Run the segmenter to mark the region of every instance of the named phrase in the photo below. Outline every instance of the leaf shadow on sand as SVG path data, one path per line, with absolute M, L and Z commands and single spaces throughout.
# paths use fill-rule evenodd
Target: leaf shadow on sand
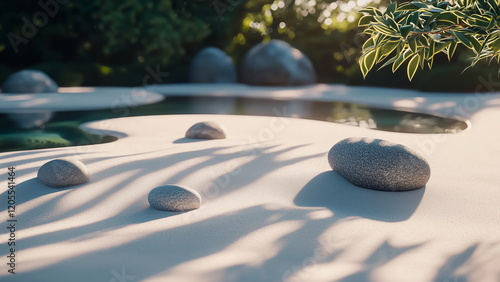
M 90 177 L 93 184 L 109 179 L 110 175 L 119 175 L 127 170 L 132 172 L 129 176 L 117 179 L 118 183 L 110 187 L 100 187 L 98 196 L 79 205 L 73 207 L 64 214 L 55 213 L 51 216 L 39 216 L 51 210 L 68 197 L 72 197 L 72 193 L 79 193 L 96 188 L 85 184 L 66 189 L 53 189 L 45 186 L 36 179 L 32 179 L 20 184 L 19 192 L 26 191 L 33 195 L 22 195 L 23 202 L 51 193 L 61 192 L 54 197 L 39 205 L 33 206 L 23 214 L 24 217 L 36 222 L 37 225 L 46 224 L 77 215 L 115 197 L 121 193 L 128 193 L 122 188 L 135 179 L 146 178 L 151 174 L 158 173 L 153 168 L 160 170 L 170 165 L 197 158 L 201 156 L 207 157 L 185 169 L 181 170 L 170 176 L 162 177 L 162 183 L 178 183 L 193 173 L 206 167 L 233 160 L 244 156 L 240 152 L 222 153 L 231 146 L 221 146 L 194 150 L 188 150 L 172 154 L 166 151 L 158 156 L 126 162 L 95 173 Z M 216 195 L 209 195 L 213 197 L 221 197 L 237 190 L 272 172 L 266 164 L 273 163 L 273 167 L 282 167 L 291 165 L 318 156 L 297 157 L 285 160 L 278 160 L 282 155 L 304 147 L 305 145 L 277 148 L 274 144 L 261 147 L 258 152 L 250 156 L 252 160 L 243 164 L 238 168 L 243 172 L 238 175 L 238 181 L 233 181 L 229 184 L 216 191 Z M 101 160 L 97 158 L 84 161 L 88 166 Z M 234 177 L 227 172 L 228 179 Z M 213 179 L 214 185 L 220 179 Z M 128 188 L 130 192 L 134 188 Z M 207 194 L 199 191 L 202 195 Z M 145 191 L 146 195 L 149 190 Z
M 173 272 L 178 275 L 192 275 L 196 278 L 204 277 L 210 282 L 222 277 L 224 281 L 279 281 L 294 277 L 303 277 L 302 281 L 307 281 L 311 271 L 308 267 L 316 264 L 337 262 L 348 249 L 343 247 L 328 252 L 328 246 L 335 246 L 338 241 L 322 242 L 322 235 L 330 228 L 350 218 L 362 218 L 391 223 L 408 220 L 416 210 L 425 192 L 425 188 L 407 192 L 387 192 L 368 190 L 354 186 L 332 171 L 326 171 L 317 175 L 303 186 L 292 202 L 300 208 L 260 205 L 248 207 L 202 220 L 198 220 L 198 213 L 203 213 L 203 205 L 200 210 L 183 213 L 160 212 L 141 205 L 131 206 L 114 216 L 83 225 L 21 238 L 17 241 L 23 250 L 35 250 L 44 246 L 86 243 L 90 244 L 99 240 L 103 233 L 114 232 L 132 237 L 120 244 L 82 251 L 60 260 L 56 260 L 39 269 L 25 269 L 15 276 L 15 281 L 28 281 L 34 277 L 41 281 L 49 281 L 58 275 L 62 277 L 73 277 L 73 281 L 109 281 L 113 279 L 112 270 L 126 268 L 127 274 L 134 276 L 135 281 L 160 278 L 163 274 Z M 222 147 L 162 156 L 155 159 L 139 160 L 111 168 L 113 173 L 136 168 L 142 168 L 102 194 L 100 198 L 69 211 L 65 216 L 70 217 L 94 208 L 120 191 L 120 186 L 135 177 L 149 173 L 147 164 L 166 165 L 201 155 L 213 156 L 177 173 L 164 180 L 180 180 L 191 175 L 194 170 L 236 157 L 233 153 L 221 153 L 227 148 Z M 361 263 L 362 269 L 339 279 L 324 281 L 340 281 L 347 282 L 370 281 L 377 270 L 399 257 L 424 246 L 426 242 L 405 246 L 396 246 L 387 239 L 379 244 Z M 268 146 L 250 162 L 243 164 L 241 169 L 249 175 L 239 175 L 244 179 L 237 184 L 231 183 L 218 197 L 222 197 L 247 185 L 257 178 L 273 172 L 265 164 L 273 163 L 272 167 L 286 166 L 305 160 L 301 158 L 280 160 L 281 154 L 292 151 L 301 147 L 280 148 Z M 272 248 L 261 254 L 258 263 L 254 262 L 255 255 L 234 261 L 231 257 L 220 259 L 219 254 L 231 255 L 239 251 L 233 245 L 244 244 L 245 237 L 261 232 L 267 232 L 271 226 L 295 222 L 299 226 L 273 238 L 263 238 Z M 461 252 L 451 255 L 445 264 L 439 268 L 433 281 L 466 282 L 467 274 L 456 276 L 457 269 L 471 261 L 477 246 L 470 246 Z M 49 188 L 34 191 L 39 186 L 34 178 L 20 187 L 33 193 L 20 201 L 24 202 L 57 190 Z M 30 217 L 60 203 L 64 199 L 63 195 L 49 200 L 23 215 Z M 135 233 L 128 235 L 127 230 L 130 226 L 152 223 L 156 226 L 165 226 L 153 232 Z M 309 214 L 317 211 L 316 207 L 325 207 L 333 212 L 333 216 L 313 219 Z M 36 222 L 34 226 L 64 219 L 59 216 L 49 216 Z M 169 226 L 169 217 L 181 218 L 186 223 L 179 226 Z M 94 182 L 105 178 L 106 172 L 95 174 Z M 327 249 L 321 257 L 317 256 L 318 250 Z M 209 268 L 199 261 L 211 263 Z M 151 255 L 158 260 L 151 262 Z

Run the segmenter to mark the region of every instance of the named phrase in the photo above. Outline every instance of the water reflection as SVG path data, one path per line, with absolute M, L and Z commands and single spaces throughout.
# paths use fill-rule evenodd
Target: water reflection
M 17 112 L 11 113 L 6 115 L 11 122 L 16 125 L 16 127 L 24 129 L 34 129 L 43 127 L 52 117 L 53 113 L 49 111 L 40 111 L 38 112 Z
M 225 114 L 271 116 L 279 116 L 309 119 L 332 122 L 373 129 L 397 132 L 412 133 L 457 133 L 467 128 L 467 124 L 462 121 L 423 114 L 373 108 L 358 104 L 339 102 L 324 102 L 312 101 L 264 99 L 209 97 L 169 97 L 163 101 L 159 103 L 131 108 L 107 110 L 66 112 L 56 112 L 51 122 L 45 125 L 45 128 L 28 130 L 17 128 L 8 119 L 7 115 L 0 115 L 0 124 L 7 125 L 0 128 L 0 151 L 7 151 L 104 143 L 116 140 L 116 138 L 107 136 L 91 135 L 78 129 L 79 124 L 89 121 L 130 116 L 174 114 Z
M 467 128 L 467 124 L 462 121 L 425 114 L 373 108 L 358 104 L 338 102 L 298 101 L 297 100 L 289 101 L 271 99 L 267 100 L 263 99 L 235 98 L 212 98 L 206 97 L 202 99 L 198 98 L 171 98 L 169 100 L 174 101 L 180 99 L 185 99 L 188 113 L 218 114 L 220 113 L 242 115 L 275 116 L 280 116 L 309 119 L 338 123 L 366 128 L 395 132 L 414 133 L 457 133 Z

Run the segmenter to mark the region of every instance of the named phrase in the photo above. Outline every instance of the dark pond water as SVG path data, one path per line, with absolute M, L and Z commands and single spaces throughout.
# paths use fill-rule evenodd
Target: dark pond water
M 89 121 L 130 116 L 176 114 L 230 114 L 241 115 L 284 116 L 332 122 L 387 131 L 427 134 L 432 133 L 457 133 L 467 128 L 467 123 L 458 120 L 417 113 L 373 108 L 358 104 L 338 102 L 315 102 L 264 100 L 240 98 L 177 97 L 170 97 L 159 103 L 136 107 L 107 110 L 68 112 L 60 112 L 54 113 L 54 117 L 43 128 L 27 130 L 17 128 L 7 119 L 6 115 L 0 115 L 0 152 L 95 144 L 115 141 L 116 137 L 108 136 L 100 136 L 84 132 L 77 127 L 82 123 Z

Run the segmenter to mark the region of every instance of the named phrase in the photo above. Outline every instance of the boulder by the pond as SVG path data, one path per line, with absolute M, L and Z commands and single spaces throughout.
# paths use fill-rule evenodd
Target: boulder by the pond
M 151 207 L 158 210 L 167 211 L 177 212 L 182 211 L 187 211 L 199 208 L 201 205 L 202 200 L 200 194 L 196 191 L 190 188 L 178 185 L 164 185 L 155 188 L 149 192 L 148 197 L 148 201 Z
M 226 53 L 219 49 L 214 47 L 207 47 L 198 53 L 193 60 L 190 67 L 190 82 L 195 83 L 237 83 L 237 74 L 236 69 L 230 57 Z
M 64 188 L 73 186 L 81 184 L 88 182 L 90 178 L 89 173 L 85 165 L 81 162 L 77 160 L 71 159 L 56 159 L 48 162 L 41 166 L 38 171 L 37 177 L 39 181 L 48 186 L 55 188 Z
M 185 135 L 186 138 L 203 139 L 226 139 L 226 133 L 224 127 L 218 123 L 205 121 L 206 122 L 200 122 L 195 124 L 188 129 Z
M 302 52 L 283 41 L 279 40 L 272 40 L 266 43 L 261 43 L 255 46 L 245 55 L 241 70 L 241 75 L 243 82 L 250 85 L 273 86 L 295 86 L 312 84 L 316 82 L 316 76 L 314 68 L 311 62 Z
M 380 139 L 362 138 L 348 138 L 339 142 L 332 147 L 328 154 L 328 162 L 333 170 L 353 184 L 360 187 L 377 190 L 388 191 L 403 191 L 412 190 L 424 187 L 430 177 L 430 168 L 428 163 L 421 155 L 405 146 Z
M 27 70 L 17 72 L 9 76 L 2 85 L 2 92 L 10 94 L 21 93 L 37 93 L 58 92 L 58 84 L 43 72 L 36 70 Z M 53 113 L 49 111 L 45 111 L 31 112 L 22 111 L 8 114 L 7 116 L 18 128 L 29 129 L 41 127 L 49 121 L 52 117 Z
M 9 76 L 4 82 L 2 86 L 2 93 L 38 93 L 57 92 L 59 87 L 55 81 L 51 79 L 48 75 L 43 72 L 36 70 L 31 70 L 27 69 L 22 71 L 17 72 Z

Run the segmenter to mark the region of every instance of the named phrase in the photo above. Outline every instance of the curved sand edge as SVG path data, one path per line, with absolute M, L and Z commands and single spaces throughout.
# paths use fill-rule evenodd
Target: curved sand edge
M 472 117 L 474 127 L 459 134 L 424 135 L 383 132 L 323 122 L 273 117 L 205 115 L 152 116 L 115 119 L 84 124 L 86 130 L 122 132 L 123 137 L 115 142 L 93 146 L 62 148 L 0 154 L 0 161 L 4 167 L 15 165 L 18 176 L 19 264 L 19 272 L 8 281 L 38 280 L 109 281 L 124 273 L 136 281 L 276 281 L 284 279 L 294 281 L 440 281 L 466 278 L 475 281 L 492 281 L 499 275 L 500 242 L 498 173 L 500 153 L 497 149 L 500 138 L 495 121 L 500 113 L 498 107 L 480 110 Z M 326 160 L 327 151 L 338 141 L 350 136 L 365 136 L 385 139 L 406 145 L 423 153 L 431 165 L 432 175 L 426 188 L 404 193 L 388 193 L 356 188 L 331 171 Z M 55 190 L 44 186 L 35 179 L 37 169 L 52 158 L 75 156 L 86 164 L 91 174 L 91 182 L 72 189 Z M 181 184 L 197 190 L 203 197 L 203 206 L 195 211 L 179 214 L 156 211 L 148 208 L 147 195 L 150 190 L 165 183 Z M 191 124 L 205 120 L 220 122 L 228 128 L 228 139 L 193 142 L 182 137 Z M 5 199 L 6 181 L 1 181 L 2 199 Z M 0 255 L 6 255 L 6 248 L 0 248 Z M 2 221 L 6 221 L 6 212 L 2 212 Z M 0 246 L 7 246 L 3 236 Z
M 42 111 L 68 111 L 87 110 L 116 109 L 156 103 L 164 99 L 162 95 L 148 91 L 143 88 L 119 87 L 60 87 L 58 92 L 50 93 L 0 93 L 0 113 L 28 113 Z

